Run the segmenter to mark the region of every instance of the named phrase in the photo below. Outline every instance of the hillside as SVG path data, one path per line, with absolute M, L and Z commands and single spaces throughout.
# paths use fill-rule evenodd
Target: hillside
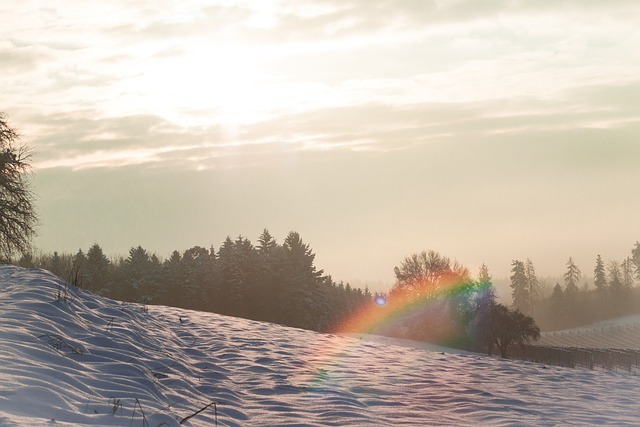
M 640 315 L 612 319 L 577 328 L 559 331 L 542 333 L 540 339 L 536 344 L 541 345 L 561 347 L 574 347 L 607 349 L 640 350 Z
M 534 426 L 573 425 L 637 426 L 640 412 L 640 394 L 636 377 L 612 373 L 570 369 L 449 352 L 441 347 L 437 351 L 361 337 L 334 336 L 242 319 L 159 306 L 144 307 L 112 301 L 71 287 L 43 270 L 26 270 L 11 266 L 0 266 L 0 426 L 177 426 L 181 421 L 184 426 L 320 426 L 530 425 Z

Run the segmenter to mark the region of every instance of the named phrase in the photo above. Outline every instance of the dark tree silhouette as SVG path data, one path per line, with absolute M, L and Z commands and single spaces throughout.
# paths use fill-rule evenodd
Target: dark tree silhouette
M 567 272 L 563 276 L 565 283 L 565 288 L 566 292 L 570 295 L 575 293 L 579 290 L 578 286 L 579 280 L 581 276 L 581 271 L 576 265 L 571 256 L 566 264 L 567 268 Z
M 87 289 L 94 291 L 99 291 L 108 287 L 110 283 L 111 273 L 111 262 L 104 253 L 99 244 L 95 243 L 88 249 L 86 256 L 86 281 Z
M 535 268 L 532 261 L 529 259 L 527 259 L 525 265 L 525 276 L 526 276 L 529 294 L 529 303 L 528 311 L 529 315 L 533 316 L 534 312 L 534 302 L 539 292 L 539 282 L 536 275 Z
M 31 246 L 31 239 L 35 233 L 35 226 L 37 222 L 37 218 L 34 208 L 34 197 L 29 187 L 28 172 L 32 169 L 29 162 L 30 154 L 26 146 L 19 144 L 19 134 L 8 124 L 5 113 L 0 113 L 0 257 L 8 259 L 17 252 L 23 254 L 29 253 Z
M 477 290 L 474 301 L 473 310 L 473 315 L 469 324 L 469 330 L 471 337 L 472 349 L 479 351 L 485 350 L 492 355 L 493 339 L 490 333 L 490 328 L 491 312 L 496 303 L 496 294 L 492 282 L 492 278 L 489 273 L 488 267 L 483 263 L 479 272 L 477 284 Z
M 530 307 L 530 301 L 529 282 L 526 273 L 525 265 L 522 261 L 516 260 L 512 260 L 512 270 L 511 268 L 512 275 L 510 276 L 513 301 L 513 306 L 517 309 L 524 311 Z
M 596 260 L 596 265 L 594 269 L 594 282 L 596 289 L 600 291 L 604 291 L 607 286 L 607 282 L 605 268 L 604 263 L 600 254 L 598 254 Z
M 635 271 L 636 277 L 639 281 L 640 279 L 640 242 L 636 242 L 634 247 L 632 250 L 632 261 L 635 268 Z
M 521 345 L 540 338 L 540 330 L 532 318 L 523 314 L 518 310 L 511 310 L 501 304 L 496 304 L 492 307 L 489 325 L 490 334 L 494 343 L 500 351 L 500 356 L 505 359 L 508 355 L 508 349 L 514 345 Z

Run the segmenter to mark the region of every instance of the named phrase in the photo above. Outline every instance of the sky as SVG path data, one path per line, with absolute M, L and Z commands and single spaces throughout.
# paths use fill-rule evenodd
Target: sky
M 381 290 L 394 284 L 393 268 L 411 253 L 433 249 L 469 267 L 474 274 L 484 262 L 494 277 L 508 277 L 512 259 L 531 259 L 539 276 L 561 276 L 569 257 L 591 278 L 597 253 L 607 260 L 624 260 L 640 237 L 640 167 L 640 3 L 634 0 L 591 1 L 359 0 L 216 0 L 72 0 L 44 1 L 0 2 L 0 100 L 0 107 L 34 152 L 32 181 L 40 223 L 34 244 L 41 251 L 76 252 L 98 242 L 106 253 L 125 255 L 138 244 L 162 257 L 196 246 L 219 247 L 227 236 L 242 235 L 255 242 L 265 227 L 281 244 L 289 231 L 297 231 L 316 254 L 316 265 L 337 280 Z

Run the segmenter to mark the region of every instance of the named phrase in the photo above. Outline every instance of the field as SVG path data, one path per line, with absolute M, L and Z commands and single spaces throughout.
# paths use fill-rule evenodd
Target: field
M 416 343 L 369 336 L 335 336 L 219 315 L 159 306 L 141 306 L 112 301 L 69 286 L 45 271 L 0 266 L 0 426 L 195 426 L 397 426 L 458 425 L 509 426 L 601 425 L 634 426 L 640 422 L 640 393 L 635 376 L 608 371 L 563 368 L 512 360 L 504 360 Z

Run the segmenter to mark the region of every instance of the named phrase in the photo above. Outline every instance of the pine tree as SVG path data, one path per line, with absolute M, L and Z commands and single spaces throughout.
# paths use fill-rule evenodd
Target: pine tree
M 529 292 L 530 306 L 529 314 L 533 317 L 534 311 L 534 301 L 539 293 L 539 282 L 536 275 L 535 268 L 531 260 L 527 259 L 525 266 L 525 273 Z
M 570 257 L 567 263 L 567 272 L 563 276 L 565 283 L 565 290 L 568 295 L 572 295 L 579 291 L 578 284 L 581 276 L 581 272 L 579 268 L 575 264 L 572 258 Z
M 479 270 L 478 279 L 479 283 L 484 284 L 488 286 L 492 286 L 492 276 L 490 275 L 488 267 L 483 263 L 480 268 Z
M 163 267 L 163 271 L 161 285 L 161 292 L 159 296 L 159 303 L 180 308 L 188 308 L 193 307 L 192 302 L 187 300 L 186 294 L 184 288 L 185 275 L 183 270 L 181 253 L 174 249 L 169 259 L 165 260 Z
M 477 291 L 474 302 L 474 313 L 468 328 L 471 342 L 473 348 L 479 351 L 486 351 L 492 355 L 493 340 L 490 331 L 491 312 L 496 304 L 496 299 L 495 289 L 492 283 L 492 278 L 486 265 L 482 264 L 478 273 Z
M 207 291 L 208 279 L 212 273 L 211 252 L 205 248 L 200 246 L 195 246 L 183 252 L 180 264 L 183 276 L 182 283 L 182 289 L 184 293 L 185 302 L 188 307 L 199 310 L 205 310 L 209 305 L 208 297 L 210 293 Z
M 54 252 L 50 260 L 49 271 L 58 277 L 63 278 L 67 269 L 63 259 L 57 251 Z
M 84 281 L 85 277 L 86 265 L 86 257 L 83 251 L 80 248 L 77 253 L 73 257 L 71 261 L 71 265 L 68 272 L 67 282 L 79 288 L 83 288 Z
M 510 276 L 513 302 L 513 306 L 520 311 L 526 311 L 530 305 L 530 299 L 529 284 L 527 278 L 525 266 L 523 262 L 518 260 L 512 260 L 512 270 L 511 268 L 512 275 Z
M 265 228 L 259 238 L 257 248 L 258 252 L 265 256 L 267 255 L 278 246 L 276 241 L 266 228 Z
M 634 284 L 634 267 L 633 262 L 631 257 L 627 257 L 621 264 L 622 272 L 622 283 L 623 287 L 629 289 L 633 288 Z
M 323 272 L 317 270 L 314 264 L 315 255 L 307 244 L 303 242 L 298 233 L 291 231 L 285 240 L 283 246 L 286 262 L 287 275 L 286 273 L 287 302 L 283 306 L 292 307 L 286 323 L 292 326 L 309 329 L 318 329 L 317 319 L 321 317 L 321 310 L 323 305 L 322 296 L 319 290 L 319 285 Z
M 626 304 L 625 298 L 626 294 L 625 289 L 623 285 L 621 268 L 619 262 L 614 260 L 615 261 L 610 261 L 608 268 L 609 278 L 609 286 L 608 288 L 611 313 L 609 314 L 616 316 L 622 314 L 623 308 Z
M 560 329 L 564 327 L 565 315 L 566 315 L 565 308 L 565 304 L 563 291 L 561 285 L 557 282 L 550 297 L 551 310 L 551 314 L 553 322 L 553 329 Z
M 121 265 L 121 273 L 124 277 L 117 292 L 117 298 L 127 301 L 142 302 L 153 302 L 157 297 L 158 289 L 158 285 L 155 279 L 154 268 L 150 254 L 140 246 L 130 248 L 128 259 L 127 257 Z
M 612 260 L 614 261 L 610 261 L 608 268 L 609 278 L 609 287 L 613 292 L 617 292 L 623 288 L 622 277 L 620 265 L 619 261 Z
M 86 287 L 93 291 L 97 291 L 103 294 L 108 294 L 108 290 L 112 278 L 111 263 L 103 251 L 99 244 L 96 243 L 88 249 L 86 260 Z
M 640 242 L 637 241 L 632 251 L 632 261 L 634 265 L 636 278 L 640 281 Z
M 604 263 L 602 259 L 600 254 L 597 254 L 596 265 L 594 269 L 594 285 L 598 291 L 604 291 L 607 286 L 607 282 Z

